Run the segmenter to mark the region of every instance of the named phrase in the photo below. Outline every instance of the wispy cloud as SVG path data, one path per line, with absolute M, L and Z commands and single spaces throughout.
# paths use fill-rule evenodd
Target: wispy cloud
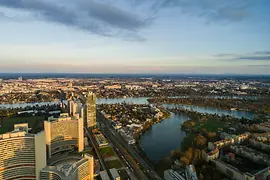
M 256 51 L 258 52 L 254 52 L 254 54 L 263 55 L 270 55 L 270 51 Z
M 218 54 L 213 57 L 215 57 L 220 59 L 221 60 L 232 61 L 239 60 L 256 61 L 270 61 L 270 51 L 256 51 L 256 52 L 244 54 Z
M 152 2 L 152 10 L 156 12 L 156 13 L 164 9 L 169 8 L 176 8 L 180 9 L 182 13 L 191 15 L 192 16 L 202 17 L 206 19 L 207 22 L 226 21 L 241 21 L 246 19 L 252 16 L 252 14 L 249 9 L 252 5 L 252 1 L 250 0 L 241 1 L 233 0 L 227 1 L 229 0 L 218 0 L 220 1 L 212 0 L 148 0 Z M 136 4 L 137 4 L 141 5 L 146 0 L 135 0 Z
M 259 61 L 263 61 L 267 60 L 268 61 L 269 60 L 270 62 L 270 55 L 266 56 L 251 56 L 245 55 L 247 56 L 241 56 L 235 59 L 238 60 L 250 60 Z

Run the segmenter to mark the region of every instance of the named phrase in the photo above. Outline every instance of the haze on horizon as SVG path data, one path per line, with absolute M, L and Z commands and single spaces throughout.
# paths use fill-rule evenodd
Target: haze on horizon
M 192 73 L 221 74 L 225 73 L 246 74 L 270 74 L 270 0 L 264 0 L 137 0 L 124 1 L 120 0 L 67 0 L 63 1 L 57 0 L 0 0 L 0 72 L 19 72 L 42 73 L 46 72 L 63 73 L 67 72 L 72 73 Z

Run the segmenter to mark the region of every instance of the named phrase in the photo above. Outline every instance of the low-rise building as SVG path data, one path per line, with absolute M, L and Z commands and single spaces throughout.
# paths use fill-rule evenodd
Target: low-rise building
M 105 171 L 101 171 L 100 174 L 100 178 L 103 180 L 110 180 L 109 176 L 107 172 L 108 171 L 103 170 Z
M 110 168 L 110 172 L 114 180 L 120 180 L 120 176 L 118 172 L 115 168 L 111 169 Z
M 255 176 L 250 173 L 246 172 L 247 173 L 244 173 L 240 171 L 236 168 L 220 160 L 211 160 L 211 162 L 213 162 L 216 166 L 217 170 L 228 177 L 235 180 L 255 180 Z

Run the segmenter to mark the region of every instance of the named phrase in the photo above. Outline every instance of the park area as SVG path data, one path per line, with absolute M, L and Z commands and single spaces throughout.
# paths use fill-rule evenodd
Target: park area
M 121 164 L 120 160 L 116 159 L 118 160 L 112 160 L 105 162 L 107 163 L 109 168 L 111 169 L 112 168 L 116 168 L 117 169 L 122 167 L 122 162 Z
M 214 132 L 218 132 L 220 128 L 223 128 L 228 127 L 228 123 L 219 121 L 219 120 L 210 119 L 202 123 L 198 123 L 195 128 L 197 129 L 195 130 L 201 131 L 202 129 L 206 129 L 207 131 Z
M 31 132 L 35 133 L 40 129 L 42 129 L 42 127 L 41 123 L 45 120 L 44 117 L 45 116 L 29 116 L 25 117 L 6 117 L 1 119 L 0 122 L 1 127 L 0 128 L 0 134 L 2 134 L 13 130 L 14 124 L 24 123 L 28 123 L 28 125 L 31 129 L 32 128 Z
M 100 151 L 104 158 L 109 158 L 107 157 L 115 156 L 115 154 L 112 148 L 110 147 L 102 147 L 104 148 L 100 148 Z

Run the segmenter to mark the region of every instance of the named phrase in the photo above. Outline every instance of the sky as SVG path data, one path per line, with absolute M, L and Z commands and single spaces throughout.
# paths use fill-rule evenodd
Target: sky
M 198 74 L 222 74 L 226 73 L 241 74 L 270 74 L 270 0 L 265 0 L 0 0 L 0 72 L 39 73 L 117 73 Z

